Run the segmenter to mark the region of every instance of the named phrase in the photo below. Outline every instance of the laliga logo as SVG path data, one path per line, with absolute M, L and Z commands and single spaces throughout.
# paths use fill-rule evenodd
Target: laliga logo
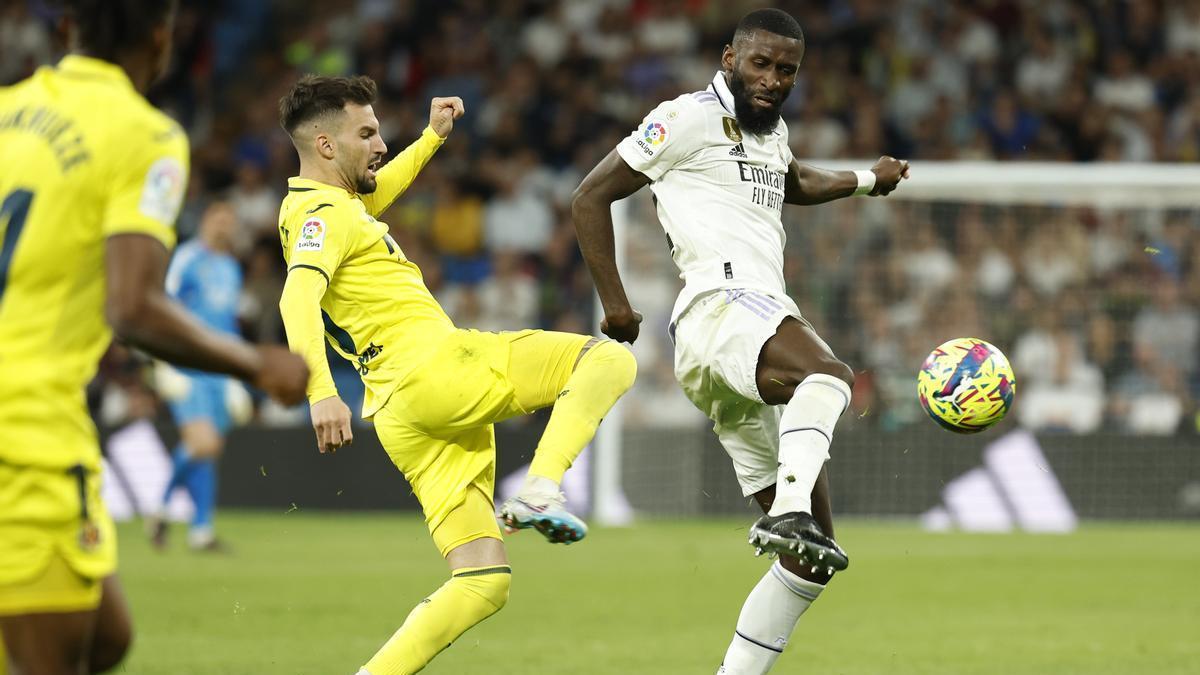
M 323 229 L 323 223 L 319 220 L 315 219 L 306 222 L 302 227 L 301 238 L 307 240 L 317 239 L 322 233 Z
M 322 250 L 325 233 L 326 225 L 320 218 L 314 218 L 307 221 L 303 224 L 298 238 L 296 242 L 296 250 L 301 251 L 317 251 Z
M 662 124 L 658 122 L 652 122 L 647 125 L 644 132 L 644 138 L 650 145 L 659 145 L 663 143 L 667 140 L 668 133 L 666 127 Z

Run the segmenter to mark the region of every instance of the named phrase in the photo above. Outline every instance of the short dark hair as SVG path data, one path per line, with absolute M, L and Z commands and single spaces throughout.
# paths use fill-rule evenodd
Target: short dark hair
M 733 40 L 735 42 L 756 30 L 762 30 L 785 37 L 802 41 L 804 37 L 800 26 L 796 19 L 788 13 L 774 8 L 767 8 L 750 12 L 740 20 L 735 30 Z
M 162 25 L 176 10 L 178 0 L 65 0 L 63 7 L 72 18 L 78 32 L 80 49 L 87 55 L 112 62 L 123 52 L 149 44 L 153 30 Z
M 291 136 L 302 123 L 328 114 L 342 111 L 348 102 L 360 105 L 370 105 L 376 100 L 377 86 L 373 79 L 367 76 L 341 77 L 333 77 L 306 75 L 300 79 L 287 95 L 280 100 L 280 124 Z

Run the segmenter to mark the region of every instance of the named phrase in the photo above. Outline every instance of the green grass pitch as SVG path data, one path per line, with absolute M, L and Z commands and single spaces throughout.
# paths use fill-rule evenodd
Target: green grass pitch
M 847 521 L 839 526 L 839 539 L 853 560 L 803 619 L 773 673 L 873 674 L 1196 673 L 1200 663 L 1200 532 L 1194 525 L 1092 525 L 1066 536 L 927 534 L 909 525 Z M 137 644 L 120 672 L 152 675 L 352 675 L 403 620 L 410 608 L 448 576 L 419 519 L 410 515 L 297 512 L 286 513 L 221 513 L 218 526 L 236 550 L 226 558 L 185 552 L 179 527 L 170 552 L 152 552 L 135 524 L 122 525 L 121 573 L 135 616 Z M 551 675 L 714 673 L 728 643 L 742 600 L 768 565 L 745 542 L 746 521 L 646 521 L 626 529 L 595 528 L 584 542 L 568 547 L 547 545 L 536 533 L 522 533 L 507 540 L 515 573 L 511 600 L 506 609 L 466 634 L 424 671 L 432 674 Z

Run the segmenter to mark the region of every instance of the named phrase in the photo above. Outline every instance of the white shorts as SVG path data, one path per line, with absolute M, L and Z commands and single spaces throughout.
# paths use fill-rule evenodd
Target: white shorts
M 783 406 L 766 405 L 757 389 L 756 375 L 758 361 L 763 347 L 787 316 L 804 321 L 795 303 L 788 296 L 747 289 L 720 289 L 701 296 L 684 313 L 671 329 L 675 347 L 675 375 L 686 396 L 714 422 L 714 430 L 732 461 L 743 495 L 748 496 L 774 484 L 777 476 L 779 422 Z

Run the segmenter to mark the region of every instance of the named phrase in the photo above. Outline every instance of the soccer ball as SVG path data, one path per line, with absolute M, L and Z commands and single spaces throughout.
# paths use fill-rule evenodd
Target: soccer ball
M 918 392 L 920 404 L 933 420 L 944 428 L 957 433 L 977 433 L 1000 421 L 1011 407 L 1016 388 L 1015 376 L 1005 355 L 991 343 L 975 338 L 958 338 L 946 342 L 934 349 L 924 362 L 918 375 Z

